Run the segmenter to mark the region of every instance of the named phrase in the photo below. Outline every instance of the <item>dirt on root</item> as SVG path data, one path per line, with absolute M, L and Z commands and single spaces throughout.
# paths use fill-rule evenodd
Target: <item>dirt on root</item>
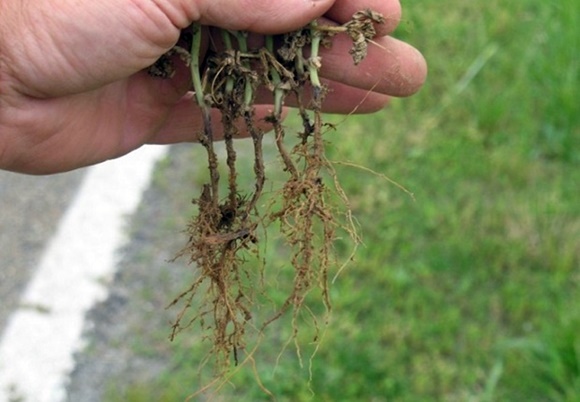
M 305 306 L 306 297 L 317 288 L 326 313 L 315 321 L 326 322 L 331 309 L 328 285 L 329 269 L 334 265 L 333 246 L 338 228 L 346 230 L 356 244 L 359 240 L 348 206 L 347 197 L 341 189 L 332 166 L 325 156 L 325 132 L 332 129 L 323 122 L 322 107 L 325 96 L 333 96 L 321 83 L 318 73 L 323 61 L 319 54 L 320 47 L 330 46 L 334 35 L 347 34 L 354 42 L 350 52 L 354 64 L 360 63 L 366 55 L 368 46 L 375 35 L 375 25 L 385 22 L 381 15 L 369 9 L 355 14 L 351 21 L 341 26 L 322 26 L 315 21 L 302 29 L 286 34 L 266 37 L 264 46 L 253 49 L 248 46 L 247 33 L 212 29 L 212 37 L 220 37 L 220 46 L 211 46 L 203 61 L 199 56 L 201 39 L 208 31 L 195 24 L 185 33 L 188 49 L 178 46 L 170 52 L 177 53 L 190 63 L 194 88 L 204 121 L 204 128 L 198 139 L 207 152 L 208 182 L 202 186 L 201 194 L 193 200 L 198 210 L 187 228 L 189 240 L 178 256 L 186 258 L 194 265 L 198 276 L 171 304 L 183 306 L 173 325 L 171 337 L 194 324 L 199 325 L 210 342 L 219 377 L 223 377 L 229 367 L 251 360 L 253 349 L 247 347 L 245 336 L 249 327 L 261 334 L 267 326 L 289 311 L 295 319 Z M 260 273 L 268 264 L 248 265 L 246 255 L 259 253 L 258 245 L 263 228 L 275 223 L 291 251 L 290 261 L 294 274 L 291 290 L 272 316 L 260 323 L 253 322 L 256 294 L 261 292 Z M 262 145 L 264 132 L 256 126 L 254 115 L 255 95 L 261 87 L 272 92 L 273 111 L 267 119 L 273 127 L 280 163 L 286 175 L 286 181 L 276 195 L 264 202 L 264 186 L 267 178 Z M 235 139 L 238 135 L 239 122 L 243 123 L 253 142 L 254 178 L 253 190 L 246 194 L 239 187 Z M 289 95 L 297 99 L 302 128 L 294 145 L 288 148 L 287 133 L 281 118 L 282 106 Z M 220 177 L 220 161 L 214 146 L 216 140 L 209 112 L 211 108 L 220 109 L 224 131 L 226 178 Z M 168 54 L 149 70 L 151 74 L 162 77 L 170 75 L 172 70 L 171 60 Z M 299 333 L 298 320 L 293 320 L 293 338 Z

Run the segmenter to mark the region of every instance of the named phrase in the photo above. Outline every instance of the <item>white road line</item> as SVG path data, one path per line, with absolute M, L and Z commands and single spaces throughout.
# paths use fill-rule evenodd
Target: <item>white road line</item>
M 122 158 L 104 163 L 90 168 L 74 200 L 63 217 L 55 234 L 46 249 L 35 274 L 23 295 L 20 308 L 11 315 L 0 343 L 0 402 L 20 401 L 33 402 L 60 402 L 64 400 L 67 381 L 74 365 L 73 354 L 82 347 L 82 332 L 86 312 L 97 302 L 104 299 L 108 293 L 105 284 L 115 273 L 116 252 L 125 242 L 124 228 L 125 218 L 135 210 L 145 189 L 149 183 L 154 163 L 164 155 L 166 147 L 148 146 Z

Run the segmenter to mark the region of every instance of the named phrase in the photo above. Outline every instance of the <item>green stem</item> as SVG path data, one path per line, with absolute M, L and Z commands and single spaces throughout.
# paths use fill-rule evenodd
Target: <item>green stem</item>
M 274 87 L 274 114 L 277 120 L 281 117 L 282 107 L 284 95 L 284 91 L 281 87 L 282 81 L 279 73 L 274 65 L 270 65 L 270 73 Z M 265 39 L 265 46 L 267 51 L 273 56 L 275 55 L 274 48 L 274 37 L 271 35 L 267 35 Z
M 304 58 L 302 53 L 303 49 L 302 46 L 297 53 L 295 59 L 295 66 L 297 73 L 298 78 L 300 79 L 304 77 L 305 70 L 304 65 Z
M 200 64 L 201 56 L 201 48 L 202 30 L 200 22 L 192 24 L 192 33 L 193 35 L 191 49 L 191 75 L 197 103 L 201 109 L 204 125 L 203 130 L 203 134 L 200 141 L 207 151 L 212 193 L 212 201 L 216 209 L 219 197 L 219 177 L 217 156 L 214 150 L 213 143 L 213 134 L 210 115 L 210 110 L 205 101 L 204 90 L 201 77 L 201 68 Z
M 310 25 L 311 37 L 311 55 L 308 64 L 309 71 L 310 75 L 310 79 L 311 83 L 315 90 L 315 95 L 320 91 L 322 87 L 318 72 L 320 65 L 320 59 L 319 52 L 322 35 L 318 28 L 318 24 L 316 21 L 312 21 Z
M 248 77 L 245 81 L 244 96 L 244 109 L 248 110 L 253 103 L 253 88 L 252 83 Z M 239 49 L 242 54 L 248 54 L 247 34 L 244 32 L 236 32 L 235 35 L 238 42 Z M 243 66 L 249 71 L 251 68 L 250 64 L 248 60 L 244 58 L 242 62 Z
M 224 42 L 226 49 L 231 49 L 233 48 L 230 35 L 228 30 L 223 29 L 221 30 L 222 38 Z
M 316 161 L 316 164 L 320 163 L 319 157 L 324 153 L 323 147 L 321 113 L 322 101 L 322 84 L 321 84 L 318 72 L 321 66 L 319 52 L 322 36 L 316 21 L 312 21 L 310 25 L 311 35 L 311 56 L 308 64 L 310 76 L 310 80 L 313 87 L 313 95 L 314 123 L 312 127 L 313 145 L 313 155 Z M 315 168 L 312 172 L 317 176 L 319 168 Z
M 190 67 L 192 80 L 196 98 L 198 104 L 203 111 L 207 110 L 207 106 L 205 103 L 203 87 L 201 79 L 200 66 L 200 61 L 201 41 L 202 33 L 201 24 L 195 22 L 192 26 L 192 33 L 193 35 L 191 49 L 191 60 Z
M 221 31 L 222 39 L 223 39 L 226 50 L 231 51 L 233 54 L 233 48 L 231 38 L 229 32 L 226 30 L 222 29 Z M 225 90 L 226 94 L 231 94 L 233 91 L 235 82 L 233 77 L 229 76 L 226 81 L 226 85 Z

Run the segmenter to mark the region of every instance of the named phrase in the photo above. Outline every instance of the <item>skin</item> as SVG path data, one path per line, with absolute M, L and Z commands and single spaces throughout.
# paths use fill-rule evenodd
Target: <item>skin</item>
M 401 15 L 400 3 L 395 0 L 107 0 L 80 2 L 76 0 L 48 0 L 37 2 L 18 0 L 1 0 L 0 5 L 0 169 L 32 174 L 49 174 L 71 170 L 121 156 L 147 143 L 164 144 L 195 141 L 202 124 L 190 89 L 191 85 L 187 68 L 179 64 L 176 75 L 170 79 L 151 78 L 144 70 L 177 42 L 181 30 L 198 20 L 205 25 L 247 31 L 257 34 L 283 33 L 302 27 L 315 18 L 323 17 L 323 23 L 340 24 L 348 21 L 355 11 L 370 8 L 383 14 L 388 22 L 379 27 L 375 45 L 369 47 L 369 56 L 355 68 L 348 53 L 351 44 L 343 34 L 335 37 L 332 48 L 322 50 L 323 64 L 321 74 L 333 92 L 324 103 L 325 111 L 335 113 L 367 113 L 382 109 L 391 96 L 407 96 L 416 92 L 424 82 L 427 70 L 425 61 L 419 52 L 410 46 L 389 36 L 397 26 Z M 257 100 L 256 117 L 258 126 L 269 129 L 263 119 L 271 110 L 269 97 L 265 96 Z M 214 121 L 220 121 L 217 111 Z

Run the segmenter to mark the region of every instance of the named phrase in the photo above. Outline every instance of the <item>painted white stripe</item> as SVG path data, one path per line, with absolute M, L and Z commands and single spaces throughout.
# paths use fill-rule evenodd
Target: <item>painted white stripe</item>
M 65 397 L 65 389 L 70 373 L 74 367 L 73 353 L 82 348 L 82 333 L 85 315 L 93 305 L 107 296 L 106 282 L 111 279 L 115 271 L 116 253 L 126 239 L 124 231 L 125 218 L 135 210 L 149 182 L 154 163 L 164 155 L 166 147 L 147 146 L 127 156 L 89 168 L 76 197 L 63 217 L 55 234 L 49 243 L 36 272 L 23 295 L 20 308 L 12 314 L 0 343 L 0 402 L 8 402 L 12 400 L 31 402 L 61 402 Z

